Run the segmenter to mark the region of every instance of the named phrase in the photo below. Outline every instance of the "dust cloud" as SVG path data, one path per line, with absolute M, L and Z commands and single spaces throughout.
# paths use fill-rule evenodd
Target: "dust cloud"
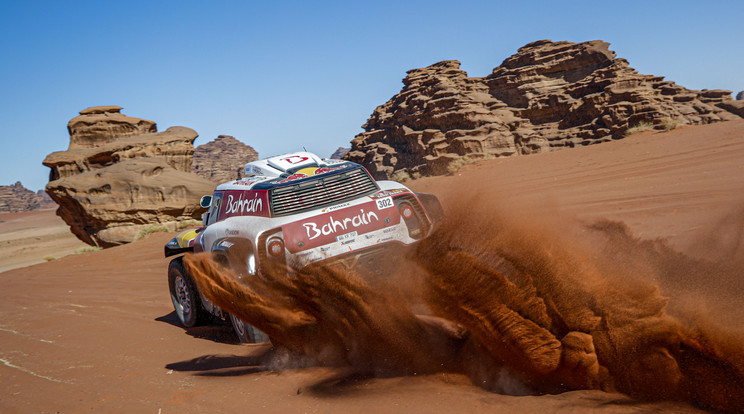
M 269 334 L 275 346 L 290 350 L 302 363 L 352 367 L 362 374 L 379 376 L 453 372 L 467 373 L 475 384 L 491 391 L 516 395 L 550 393 L 581 389 L 617 391 L 645 400 L 685 400 L 703 408 L 730 412 L 744 410 L 744 333 L 736 300 L 743 294 L 741 268 L 725 263 L 742 263 L 738 246 L 716 261 L 692 257 L 670 249 L 663 241 L 637 239 L 623 223 L 608 221 L 581 224 L 564 218 L 537 218 L 526 211 L 494 210 L 493 204 L 475 199 L 461 201 L 431 236 L 412 248 L 382 279 L 371 269 L 342 270 L 321 265 L 297 271 L 273 268 L 257 277 L 241 278 L 239 269 L 224 267 L 205 253 L 185 256 L 184 263 L 204 294 L 220 307 Z

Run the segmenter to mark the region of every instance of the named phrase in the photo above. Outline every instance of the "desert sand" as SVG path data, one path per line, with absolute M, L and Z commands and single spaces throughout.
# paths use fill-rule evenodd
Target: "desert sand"
M 157 413 L 190 412 L 454 412 L 575 411 L 616 412 L 699 411 L 685 402 L 643 402 L 621 394 L 598 391 L 574 391 L 553 395 L 507 396 L 482 390 L 463 375 L 450 373 L 374 378 L 351 378 L 343 368 L 303 367 L 302 361 L 281 359 L 268 344 L 238 345 L 227 326 L 182 329 L 172 311 L 166 277 L 168 260 L 162 257 L 162 245 L 173 235 L 160 233 L 131 244 L 96 252 L 74 255 L 1 273 L 0 314 L 0 383 L 3 387 L 0 412 L 148 412 Z M 737 266 L 741 265 L 744 200 L 744 120 L 704 126 L 686 127 L 667 132 L 647 131 L 619 141 L 544 154 L 477 162 L 450 176 L 428 178 L 406 183 L 416 190 L 438 194 L 448 215 L 457 217 L 470 203 L 491 204 L 494 212 L 473 209 L 474 219 L 488 223 L 502 216 L 550 227 L 547 231 L 581 233 L 582 226 L 602 218 L 624 223 L 637 239 L 663 239 L 668 246 L 685 255 Z M 712 313 L 735 338 L 742 330 L 741 311 L 728 306 L 743 294 L 742 279 L 702 277 L 698 281 L 667 279 L 655 281 L 674 309 L 689 309 L 689 296 L 695 296 L 695 307 Z M 50 223 L 28 216 L 24 224 L 5 219 L 0 228 L 5 235 L 9 226 L 34 228 L 41 240 L 55 235 L 45 233 Z M 11 260 L 3 256 L 0 268 Z
M 37 211 L 14 213 L 0 213 L 0 227 L 2 231 L 0 235 L 0 272 L 43 262 L 74 253 L 89 246 L 76 238 L 62 219 L 56 215 L 54 210 L 47 209 Z

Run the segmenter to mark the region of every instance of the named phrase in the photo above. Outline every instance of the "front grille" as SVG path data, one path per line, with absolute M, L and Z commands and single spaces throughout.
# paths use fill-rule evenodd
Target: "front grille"
M 295 184 L 270 190 L 272 216 L 285 216 L 344 202 L 345 201 L 371 194 L 380 189 L 376 183 L 363 167 L 354 170 L 338 174 L 318 177 L 314 179 L 304 180 Z

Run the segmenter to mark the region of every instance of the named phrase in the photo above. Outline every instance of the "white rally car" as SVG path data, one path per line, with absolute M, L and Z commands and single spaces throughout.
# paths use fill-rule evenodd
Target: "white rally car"
M 247 163 L 244 178 L 219 185 L 211 196 L 203 196 L 201 206 L 208 209 L 203 218 L 203 227 L 190 228 L 180 233 L 165 245 L 165 257 L 183 253 L 209 251 L 217 253 L 216 257 L 240 257 L 247 276 L 258 275 L 276 263 L 290 269 L 300 269 L 312 264 L 323 263 L 332 266 L 361 266 L 376 267 L 376 263 L 389 262 L 391 255 L 427 236 L 442 216 L 442 209 L 436 197 L 430 194 L 415 193 L 399 183 L 392 181 L 375 181 L 365 168 L 352 162 L 320 158 L 309 152 L 298 152 Z M 241 342 L 256 342 L 268 339 L 260 331 L 221 310 L 200 293 L 182 263 L 182 256 L 170 261 L 168 276 L 171 296 L 176 313 L 184 326 L 190 327 L 216 319 L 226 321 L 229 317 Z M 228 254 L 231 249 L 239 249 L 239 255 Z

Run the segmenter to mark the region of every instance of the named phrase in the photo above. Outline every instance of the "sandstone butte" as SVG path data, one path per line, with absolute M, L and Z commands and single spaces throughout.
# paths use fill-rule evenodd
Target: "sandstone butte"
M 0 213 L 11 212 L 21 212 L 54 207 L 54 203 L 47 197 L 45 193 L 40 194 L 32 191 L 24 187 L 19 181 L 14 184 L 7 186 L 0 186 Z
M 744 116 L 744 101 L 733 101 L 730 90 L 689 90 L 659 76 L 644 75 L 631 68 L 625 59 L 616 58 L 608 43 L 600 40 L 578 43 L 542 40 L 525 45 L 485 77 L 469 77 L 456 60 L 441 61 L 425 68 L 408 71 L 401 91 L 375 110 L 351 143 L 351 150 L 344 158 L 364 165 L 377 178 L 383 178 L 445 174 L 472 160 L 539 153 L 621 139 L 631 127 L 649 124 L 658 129 L 739 119 Z
M 70 142 L 68 150 L 50 153 L 42 163 L 51 169 L 46 191 L 58 205 L 57 213 L 70 227 L 73 234 L 88 244 L 105 247 L 131 242 L 144 227 L 155 224 L 174 229 L 180 221 L 200 218 L 202 211 L 199 206 L 199 197 L 212 192 L 214 183 L 190 172 L 194 150 L 193 142 L 198 135 L 194 130 L 184 127 L 171 127 L 159 133 L 154 122 L 120 114 L 121 106 L 100 106 L 86 109 L 68 123 Z
M 342 159 L 344 155 L 350 151 L 350 148 L 339 147 L 330 157 L 332 159 Z
M 219 135 L 215 140 L 203 145 L 198 146 L 194 152 L 191 172 L 215 183 L 221 183 L 241 178 L 244 176 L 244 167 L 247 162 L 258 160 L 258 153 L 251 147 L 228 135 Z

